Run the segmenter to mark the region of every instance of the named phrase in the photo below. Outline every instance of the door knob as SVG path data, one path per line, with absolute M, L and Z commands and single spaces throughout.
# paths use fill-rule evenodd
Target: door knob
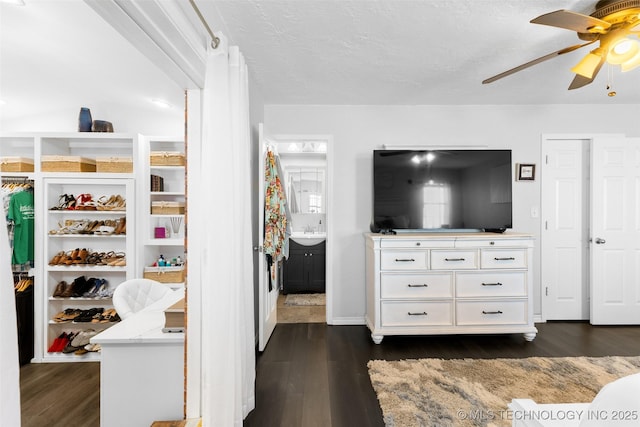
M 601 238 L 596 238 L 595 241 L 596 244 L 605 244 L 606 242 L 606 240 Z

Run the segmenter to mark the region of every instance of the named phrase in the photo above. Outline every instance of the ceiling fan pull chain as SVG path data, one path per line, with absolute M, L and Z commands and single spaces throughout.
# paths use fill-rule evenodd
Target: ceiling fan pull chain
M 615 90 L 611 90 L 612 86 L 613 86 L 612 82 L 613 78 L 612 71 L 612 66 L 609 64 L 607 64 L 607 83 L 606 90 L 608 91 L 607 94 L 609 97 L 613 97 L 617 94 Z

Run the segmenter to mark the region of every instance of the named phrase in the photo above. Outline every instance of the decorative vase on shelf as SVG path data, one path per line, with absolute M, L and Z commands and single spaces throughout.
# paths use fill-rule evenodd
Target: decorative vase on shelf
M 89 108 L 83 107 L 80 110 L 79 117 L 78 132 L 91 132 L 92 128 L 92 118 L 91 113 Z
M 177 236 L 180 230 L 182 219 L 182 217 L 178 216 L 171 216 L 170 219 L 171 226 L 173 233 L 174 236 Z

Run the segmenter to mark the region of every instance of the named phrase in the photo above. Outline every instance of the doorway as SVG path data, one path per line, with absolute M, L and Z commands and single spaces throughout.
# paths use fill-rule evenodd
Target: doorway
M 640 238 L 638 227 L 640 169 L 638 163 L 640 148 L 640 138 L 627 138 L 623 135 L 602 135 L 569 137 L 542 137 L 543 168 L 542 191 L 542 299 L 543 317 L 547 320 L 589 320 L 593 325 L 612 324 L 640 324 L 639 304 L 637 300 L 640 271 L 637 267 L 638 242 Z
M 541 276 L 543 316 L 545 320 L 589 320 L 589 224 L 590 220 L 589 195 L 590 191 L 589 178 L 590 148 L 591 138 L 567 137 L 543 137 L 542 142 L 541 198 L 542 206 L 541 255 Z
M 278 268 L 278 284 L 281 293 L 278 298 L 277 323 L 326 323 L 328 310 L 327 297 L 330 292 L 327 271 L 330 244 L 328 232 L 331 226 L 328 209 L 329 205 L 329 150 L 330 140 L 327 136 L 307 135 L 282 135 L 272 137 L 272 142 L 277 148 L 284 180 L 284 185 L 290 216 L 290 226 L 291 232 L 288 248 L 288 257 Z

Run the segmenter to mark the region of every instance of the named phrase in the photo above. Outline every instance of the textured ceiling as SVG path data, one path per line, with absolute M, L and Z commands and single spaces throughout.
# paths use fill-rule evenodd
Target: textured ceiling
M 528 23 L 537 16 L 560 8 L 590 14 L 596 1 L 554 0 L 360 0 L 196 0 L 212 29 L 228 36 L 232 44 L 239 45 L 266 104 L 446 105 L 451 104 L 640 104 L 640 69 L 625 73 L 605 65 L 593 85 L 573 91 L 566 90 L 574 75 L 569 71 L 589 49 L 584 49 L 553 59 L 489 85 L 482 85 L 481 80 L 535 58 L 579 42 L 576 34 L 566 30 Z M 0 3 L 0 98 L 8 102 L 0 108 L 1 118 L 8 119 L 64 108 L 73 110 L 90 98 L 101 98 L 113 110 L 120 105 L 145 110 L 150 97 L 165 98 L 177 105 L 182 103 L 182 89 L 176 85 L 81 0 L 26 0 L 27 6 L 18 7 Z M 618 95 L 614 98 L 606 97 L 608 80 Z M 181 1 L 180 6 L 190 11 L 187 0 L 154 0 L 158 2 Z M 191 23 L 204 35 L 204 29 L 193 15 Z
M 590 86 L 572 91 L 566 90 L 574 76 L 570 70 L 589 50 L 585 48 L 553 59 L 489 85 L 481 85 L 482 80 L 530 60 L 580 42 L 575 32 L 528 23 L 532 18 L 562 8 L 590 15 L 596 1 L 548 0 L 529 1 L 515 0 L 363 0 L 359 1 L 331 0 L 238 0 L 218 1 L 198 0 L 198 4 L 213 28 L 224 33 L 241 48 L 268 104 L 592 104 L 640 103 L 640 69 L 625 73 L 605 65 L 596 80 Z M 614 98 L 607 97 L 608 74 L 611 85 L 618 95 Z

